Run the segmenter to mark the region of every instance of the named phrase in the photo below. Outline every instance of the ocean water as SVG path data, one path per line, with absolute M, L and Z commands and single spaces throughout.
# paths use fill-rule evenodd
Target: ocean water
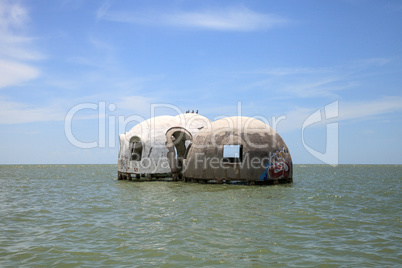
M 0 169 L 0 267 L 202 267 L 318 267 L 402 267 L 401 198 L 402 166 L 386 165 L 342 165 L 335 167 L 320 165 L 294 165 L 294 184 L 273 186 L 216 185 L 175 182 L 143 182 L 117 181 L 117 165 L 2 165 Z

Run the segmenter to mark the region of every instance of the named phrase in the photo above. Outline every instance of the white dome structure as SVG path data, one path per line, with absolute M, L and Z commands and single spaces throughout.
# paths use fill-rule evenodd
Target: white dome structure
M 208 118 L 194 113 L 187 113 L 174 116 L 160 116 L 148 119 L 134 126 L 129 132 L 119 135 L 120 146 L 118 160 L 118 179 L 131 179 L 132 174 L 138 178 L 141 176 L 145 176 L 149 178 L 156 177 L 164 177 L 172 175 L 174 180 L 181 174 L 182 160 L 191 141 L 196 133 L 202 129 L 210 127 L 211 122 Z
M 183 167 L 183 176 L 185 181 L 207 182 L 212 181 L 219 182 L 236 181 L 245 182 L 251 184 L 268 184 L 287 183 L 292 182 L 293 170 L 292 160 L 288 148 L 283 140 L 277 132 L 268 125 L 261 121 L 255 118 L 234 116 L 220 119 L 211 123 L 210 128 L 201 129 L 193 140 L 191 146 L 188 150 Z

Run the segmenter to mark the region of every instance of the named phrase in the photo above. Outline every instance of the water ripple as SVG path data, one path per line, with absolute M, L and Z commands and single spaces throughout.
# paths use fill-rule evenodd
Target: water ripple
M 369 266 L 390 267 L 401 267 L 402 261 L 401 209 L 401 166 L 295 166 L 294 184 L 281 186 L 255 187 L 236 185 L 211 185 L 174 182 L 132 182 L 116 180 L 116 165 L 35 165 L 29 166 L 0 166 L 0 267 L 32 266 L 70 267 L 74 266 L 167 267 L 239 266 L 272 267 L 306 267 L 322 265 L 326 267 L 365 267 Z

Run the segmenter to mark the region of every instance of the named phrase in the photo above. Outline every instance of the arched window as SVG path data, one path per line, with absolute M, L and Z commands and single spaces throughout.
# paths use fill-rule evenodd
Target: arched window
M 130 160 L 133 161 L 141 161 L 142 156 L 142 152 L 143 148 L 141 140 L 138 138 L 134 139 L 133 138 L 130 144 Z

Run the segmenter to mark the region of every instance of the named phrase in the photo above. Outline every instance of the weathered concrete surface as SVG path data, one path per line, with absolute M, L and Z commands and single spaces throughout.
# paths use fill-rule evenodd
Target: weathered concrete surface
M 211 124 L 211 128 L 202 129 L 194 138 L 192 145 L 188 152 L 187 157 L 184 162 L 184 168 L 183 175 L 186 180 L 215 180 L 219 182 L 228 180 L 237 181 L 249 181 L 259 182 L 270 181 L 274 182 L 292 182 L 292 160 L 288 149 L 285 143 L 278 133 L 266 124 L 261 121 L 254 118 L 244 117 L 228 117 L 216 121 Z M 223 156 L 224 145 L 239 145 L 241 148 L 241 154 L 235 162 L 231 162 Z
M 148 119 L 134 126 L 129 132 L 119 135 L 120 148 L 118 158 L 118 174 L 121 179 L 129 178 L 129 174 L 141 174 L 146 177 L 165 176 L 171 176 L 171 168 L 167 157 L 169 150 L 167 146 L 166 132 L 170 129 L 176 127 L 181 128 L 190 133 L 191 138 L 202 128 L 208 128 L 210 125 L 210 120 L 205 117 L 198 114 L 189 113 L 173 116 L 160 116 Z M 139 158 L 140 160 L 132 157 L 133 142 L 140 142 L 142 147 Z

